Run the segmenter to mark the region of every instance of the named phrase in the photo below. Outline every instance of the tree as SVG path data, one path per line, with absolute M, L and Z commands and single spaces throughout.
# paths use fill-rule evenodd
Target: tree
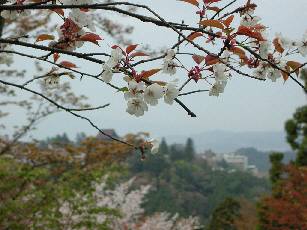
M 286 165 L 282 164 L 283 154 L 281 153 L 275 153 L 270 156 L 272 167 L 270 171 L 270 177 L 272 184 L 272 195 L 263 198 L 258 204 L 259 222 L 258 228 L 261 230 L 294 229 L 302 230 L 307 228 L 307 195 L 307 147 L 307 124 L 306 116 L 307 114 L 307 106 L 304 106 L 297 109 L 293 116 L 293 119 L 288 120 L 285 125 L 285 129 L 287 133 L 287 140 L 293 150 L 296 154 L 295 162 L 292 162 Z M 307 78 L 305 78 L 305 82 L 307 85 Z
M 138 117 L 148 111 L 148 106 L 156 106 L 162 97 L 167 104 L 177 104 L 191 117 L 197 116 L 180 98 L 194 93 L 209 92 L 209 96 L 218 96 L 223 93 L 229 79 L 239 75 L 261 81 L 268 79 L 274 81 L 282 77 L 285 81 L 291 79 L 307 93 L 306 87 L 295 77 L 306 63 L 300 63 L 294 55 L 307 56 L 307 32 L 300 41 L 292 41 L 281 35 L 276 35 L 272 41 L 267 38 L 265 25 L 255 13 L 257 6 L 250 0 L 240 6 L 225 0 L 190 0 L 174 1 L 174 4 L 185 4 L 187 12 L 198 17 L 194 24 L 189 25 L 185 23 L 180 24 L 168 21 L 147 6 L 128 2 L 121 2 L 99 1 L 95 5 L 93 0 L 82 1 L 60 0 L 33 1 L 29 0 L 1 0 L 0 5 L 1 18 L 0 23 L 0 48 L 1 54 L 0 61 L 1 65 L 16 65 L 13 59 L 17 56 L 23 57 L 29 65 L 34 60 L 46 67 L 41 69 L 42 75 L 29 78 L 24 82 L 1 78 L 0 82 L 2 88 L 20 90 L 32 94 L 60 110 L 65 111 L 73 116 L 87 121 L 91 126 L 104 135 L 109 136 L 88 118 L 78 113 L 87 110 L 102 109 L 108 105 L 89 108 L 80 107 L 72 108 L 45 93 L 54 89 L 42 90 L 32 87 L 33 83 L 41 81 L 49 88 L 53 88 L 61 84 L 66 77 L 69 82 L 78 77 L 84 81 L 91 79 L 112 88 L 118 92 L 123 93 L 128 105 L 126 111 L 130 114 Z M 107 18 L 102 17 L 101 11 L 118 13 L 143 22 L 149 25 L 163 27 L 178 37 L 171 46 L 161 52 L 155 51 L 139 45 L 142 41 L 131 42 L 124 36 L 132 32 L 130 27 L 125 27 Z M 110 34 L 115 40 L 110 49 L 105 50 L 99 47 L 98 51 L 82 53 L 79 48 L 84 47 L 93 47 L 104 43 L 102 34 Z M 173 75 L 182 68 L 185 78 L 178 82 L 151 78 L 161 72 L 166 74 Z M 77 70 L 73 58 L 97 65 L 100 73 L 92 73 L 85 71 L 82 67 Z M 205 81 L 207 88 L 188 92 L 184 92 L 185 87 L 194 81 L 196 86 Z M 114 74 L 118 75 L 117 79 L 125 80 L 124 84 L 112 78 Z M 190 62 L 184 62 L 181 55 L 189 57 Z M 145 146 L 130 146 L 142 151 Z M 12 75 L 16 78 L 21 69 L 15 66 L 18 71 Z M 154 66 L 151 70 L 145 67 L 144 63 Z M 203 46 L 204 40 L 208 45 Z M 251 75 L 248 70 L 254 71 Z M 56 27 L 58 34 L 54 33 Z
M 188 138 L 186 143 L 184 153 L 185 151 L 186 159 L 190 161 L 193 160 L 195 156 L 195 152 L 193 140 L 190 138 Z
M 240 215 L 240 203 L 237 201 L 231 198 L 226 198 L 216 209 L 213 214 L 209 225 L 208 230 L 236 230 L 235 221 Z

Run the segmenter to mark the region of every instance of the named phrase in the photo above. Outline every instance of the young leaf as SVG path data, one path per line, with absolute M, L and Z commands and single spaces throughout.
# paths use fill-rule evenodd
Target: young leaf
M 212 20 L 214 19 L 210 20 L 210 19 L 208 20 L 204 20 L 199 23 L 204 26 L 216 27 L 214 28 L 224 29 L 224 27 L 223 23 L 222 23 L 218 20 Z
M 284 81 L 287 81 L 289 77 L 289 74 L 288 74 L 290 72 L 290 68 L 288 65 L 285 67 L 285 71 L 288 72 L 288 73 L 286 73 L 283 71 L 281 71 L 281 73 L 283 77 Z
M 204 1 L 205 4 L 209 4 L 221 1 L 222 0 L 204 0 Z
M 209 66 L 215 64 L 219 62 L 219 60 L 217 56 L 209 55 L 208 54 L 205 58 L 206 65 Z
M 145 56 L 150 56 L 148 54 L 141 52 L 135 52 L 130 55 L 131 58 Z
M 254 32 L 249 28 L 245 26 L 239 26 L 237 33 L 237 35 L 244 35 L 249 37 L 254 38 L 259 41 L 265 41 L 265 40 L 260 32 Z
M 144 71 L 140 74 L 142 78 L 148 78 L 157 73 L 162 69 L 150 69 L 152 70 Z
M 74 64 L 68 61 L 63 61 L 59 64 L 67 68 L 76 68 L 78 67 Z
M 195 62 L 199 65 L 201 62 L 205 60 L 205 57 L 203 56 L 198 55 L 194 54 L 192 57 Z
M 276 38 L 273 40 L 273 44 L 274 46 L 276 51 L 280 53 L 283 53 L 284 51 L 284 49 L 280 43 L 278 38 Z
M 42 34 L 38 36 L 36 40 L 36 42 L 48 40 L 53 40 L 56 38 L 52 35 L 46 34 Z
M 199 6 L 199 2 L 196 0 L 178 0 L 181 1 L 186 2 L 191 4 L 195 6 Z
M 134 44 L 136 45 L 129 45 L 126 49 L 126 53 L 128 54 L 135 50 L 137 48 L 138 44 Z
M 51 9 L 51 11 L 55 12 L 60 15 L 63 16 L 64 16 L 64 12 L 63 9 L 58 8 L 56 9 Z
M 93 43 L 97 45 L 99 45 L 98 42 L 98 40 L 102 40 L 102 39 L 99 35 L 92 33 L 87 33 L 83 35 L 78 39 L 82 41 L 87 41 Z
M 288 61 L 287 64 L 288 68 L 289 66 L 294 72 L 295 70 L 296 75 L 299 76 L 299 70 L 302 65 L 298 62 L 294 61 Z
M 59 53 L 54 53 L 53 56 L 54 62 L 58 62 L 56 61 L 58 60 L 60 56 Z
M 190 41 L 192 41 L 198 37 L 202 36 L 204 34 L 200 32 L 194 32 L 186 38 Z
M 229 27 L 232 22 L 234 18 L 234 15 L 229 16 L 227 19 L 226 18 L 223 22 L 226 27 Z
M 245 52 L 245 51 L 238 47 L 234 47 L 230 49 L 230 51 L 237 55 L 242 59 L 244 59 L 246 57 Z

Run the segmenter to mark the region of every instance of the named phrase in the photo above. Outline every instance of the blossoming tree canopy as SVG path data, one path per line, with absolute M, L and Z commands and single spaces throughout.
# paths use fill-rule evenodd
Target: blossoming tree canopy
M 237 0 L 173 0 L 173 4 L 185 5 L 187 14 L 197 16 L 195 22 L 189 25 L 184 22 L 169 22 L 158 13 L 147 6 L 128 2 L 119 2 L 91 0 L 0 0 L 0 10 L 1 14 L 0 27 L 0 65 L 14 66 L 13 56 L 19 55 L 48 64 L 50 69 L 42 76 L 34 78 L 29 82 L 44 80 L 45 84 L 51 86 L 49 90 L 61 84 L 60 79 L 67 76 L 73 79 L 78 76 L 82 79 L 93 78 L 99 83 L 115 89 L 123 94 L 123 100 L 127 101 L 127 113 L 137 117 L 144 115 L 150 107 L 157 106 L 162 100 L 169 105 L 177 104 L 192 117 L 197 116 L 178 98 L 194 93 L 207 92 L 209 96 L 220 96 L 227 87 L 227 81 L 235 76 L 258 81 L 270 80 L 271 82 L 292 80 L 307 93 L 300 77 L 300 71 L 306 65 L 307 47 L 307 31 L 302 33 L 302 39 L 295 41 L 286 37 L 281 33 L 274 36 L 268 34 L 265 20 L 257 16 L 257 5 L 250 0 L 239 6 Z M 107 50 L 99 46 L 104 42 L 105 28 L 98 27 L 101 11 L 125 15 L 148 24 L 148 26 L 165 28 L 178 37 L 173 44 L 163 51 L 148 52 L 140 45 L 145 41 L 136 41 L 132 44 L 125 44 L 118 42 L 109 45 Z M 49 33 L 43 33 L 45 24 L 41 23 L 41 28 L 26 34 L 22 33 L 21 27 L 19 34 L 13 34 L 5 29 L 14 26 L 21 26 L 15 21 L 35 14 L 43 17 L 50 14 L 60 22 L 55 25 L 56 31 Z M 22 89 L 42 97 L 59 108 L 68 112 L 75 116 L 85 119 L 94 127 L 100 129 L 87 118 L 82 116 L 55 102 L 43 94 L 28 87 L 29 84 L 18 84 L 0 79 L 2 85 Z M 68 57 L 74 57 L 94 63 L 101 72 L 97 75 L 83 71 Z M 22 52 L 23 47 L 44 51 L 46 55 L 40 56 Z M 86 43 L 95 47 L 96 53 L 85 53 L 79 51 Z M 200 84 L 205 89 L 183 92 L 187 84 L 194 85 L 198 88 Z M 145 67 L 149 64 L 155 67 L 150 69 Z M 53 20 L 47 20 L 47 24 L 52 24 Z M 170 76 L 166 78 L 162 73 Z

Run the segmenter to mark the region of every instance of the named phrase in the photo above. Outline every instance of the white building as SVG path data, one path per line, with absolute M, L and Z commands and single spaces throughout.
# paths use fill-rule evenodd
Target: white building
M 240 155 L 236 155 L 232 153 L 228 154 L 224 154 L 223 157 L 223 158 L 227 164 L 237 169 L 242 171 L 246 171 L 248 167 L 248 158 L 246 156 Z

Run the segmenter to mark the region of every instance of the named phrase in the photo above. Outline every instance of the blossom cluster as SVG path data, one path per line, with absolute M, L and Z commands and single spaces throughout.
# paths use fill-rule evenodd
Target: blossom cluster
M 11 53 L 2 53 L 1 51 L 12 51 L 13 49 L 7 44 L 0 44 L 0 53 L 1 53 L 0 58 L 0 64 L 5 64 L 9 66 L 10 65 L 13 63 L 13 54 Z
M 152 106 L 156 106 L 158 104 L 158 100 L 163 97 L 165 103 L 172 105 L 175 99 L 179 94 L 179 90 L 176 83 L 176 80 L 170 82 L 163 85 L 156 83 L 149 83 L 141 80 L 143 80 L 142 74 L 137 74 L 135 70 L 132 67 L 131 75 L 123 78 L 128 83 L 127 89 L 124 93 L 124 97 L 127 102 L 127 107 L 126 112 L 137 117 L 144 115 L 145 112 L 148 111 L 148 105 Z M 113 47 L 110 57 L 103 65 L 103 72 L 101 76 L 102 80 L 107 83 L 111 82 L 114 72 L 118 71 L 120 67 L 124 67 L 127 63 L 127 59 L 128 58 L 124 59 L 124 51 L 119 47 Z M 169 50 L 166 54 L 163 64 L 163 72 L 167 73 L 172 75 L 176 73 L 175 63 L 172 59 L 174 58 L 175 54 L 174 50 Z
M 76 194 L 76 196 L 70 200 L 62 200 L 58 209 L 61 216 L 59 221 L 68 229 L 72 229 L 72 226 L 75 226 L 81 223 L 86 214 L 90 213 L 89 209 L 93 208 L 97 210 L 101 209 L 118 210 L 120 215 L 110 215 L 111 212 L 95 212 L 91 213 L 89 219 L 94 220 L 94 226 L 97 225 L 107 223 L 110 228 L 119 230 L 123 229 L 154 230 L 169 230 L 173 229 L 184 230 L 192 230 L 200 227 L 199 221 L 197 217 L 180 218 L 178 214 L 172 216 L 171 214 L 164 212 L 155 214 L 151 216 L 144 216 L 144 210 L 141 206 L 144 200 L 145 196 L 150 190 L 151 186 L 141 186 L 139 189 L 131 190 L 131 188 L 135 178 L 129 180 L 116 186 L 115 189 L 111 190 L 107 188 L 107 177 L 105 177 L 99 182 L 93 183 L 93 192 L 85 195 Z M 73 208 L 81 205 L 84 201 L 84 205 L 77 212 Z M 90 204 L 85 202 L 90 200 L 94 201 Z M 89 207 L 91 205 L 94 207 Z
M 17 10 L 8 11 L 10 10 L 4 10 L 3 12 L 2 10 L 0 15 L 4 18 L 9 20 L 13 20 L 18 17 L 23 16 L 29 16 L 31 13 L 31 11 L 29 10 L 15 11 Z M 31 2 L 27 0 L 7 0 L 6 3 L 6 4 L 13 5 L 23 5 L 25 3 Z

